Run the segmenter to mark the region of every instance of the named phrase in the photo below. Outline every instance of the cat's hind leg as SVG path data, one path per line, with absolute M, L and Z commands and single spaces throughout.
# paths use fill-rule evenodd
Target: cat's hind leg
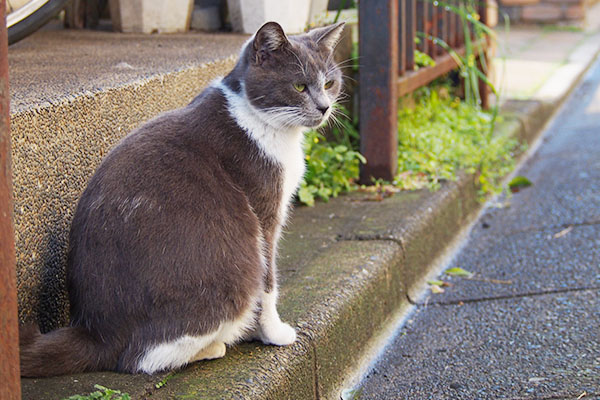
M 198 352 L 190 361 L 191 364 L 196 361 L 205 360 L 212 360 L 225 357 L 225 353 L 227 349 L 224 342 L 215 341 L 210 344 Z
M 221 358 L 225 356 L 226 350 L 226 345 L 221 341 L 214 341 L 206 347 L 198 352 L 190 361 L 189 363 L 202 360 L 209 360 Z
M 185 335 L 175 340 L 163 342 L 146 349 L 137 364 L 136 372 L 141 372 L 151 374 L 159 371 L 179 368 L 189 363 L 199 353 L 210 346 L 215 340 L 218 332 L 214 332 L 210 334 L 201 336 L 195 336 Z

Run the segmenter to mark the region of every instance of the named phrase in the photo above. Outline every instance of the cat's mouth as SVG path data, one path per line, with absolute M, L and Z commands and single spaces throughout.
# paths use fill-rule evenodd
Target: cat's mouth
M 331 110 L 328 110 L 325 114 L 315 115 L 314 117 L 308 118 L 308 122 L 309 122 L 306 126 L 310 128 L 315 129 L 322 126 L 327 123 L 328 120 L 331 114 Z

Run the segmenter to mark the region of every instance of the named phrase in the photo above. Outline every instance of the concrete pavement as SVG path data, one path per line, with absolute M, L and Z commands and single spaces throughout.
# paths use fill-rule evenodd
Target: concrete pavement
M 453 277 L 443 274 L 438 277 L 451 285 L 441 294 L 427 293 L 417 299 L 413 313 L 360 386 L 362 399 L 600 399 L 600 60 L 572 95 L 545 133 L 540 148 L 516 173 L 531 180 L 533 185 L 488 206 L 470 234 L 463 248 L 446 267 L 460 267 L 474 274 L 471 278 Z

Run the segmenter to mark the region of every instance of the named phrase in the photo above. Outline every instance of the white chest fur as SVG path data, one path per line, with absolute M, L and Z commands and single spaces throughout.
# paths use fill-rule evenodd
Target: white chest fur
M 257 144 L 264 154 L 281 167 L 283 177 L 282 198 L 279 209 L 279 215 L 281 223 L 285 222 L 290 202 L 300 183 L 305 171 L 305 165 L 302 145 L 304 128 L 281 128 L 269 123 L 268 118 L 261 115 L 260 111 L 252 106 L 247 99 L 242 88 L 242 94 L 237 94 L 224 85 L 220 80 L 212 85 L 223 92 L 228 102 L 229 111 L 240 127 L 244 129 Z

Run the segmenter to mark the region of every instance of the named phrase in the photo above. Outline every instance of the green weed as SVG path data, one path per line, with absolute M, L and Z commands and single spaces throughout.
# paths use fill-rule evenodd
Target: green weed
M 97 384 L 93 386 L 97 390 L 87 395 L 74 395 L 62 400 L 131 400 L 130 394 L 125 393 L 121 393 L 121 391 L 117 390 L 110 389 Z
M 338 137 L 338 143 L 329 141 L 321 134 L 316 131 L 311 131 L 306 135 L 305 148 L 305 155 L 307 170 L 298 192 L 298 198 L 301 203 L 312 206 L 317 198 L 326 201 L 333 197 L 337 197 L 339 193 L 351 191 L 359 174 L 359 165 L 367 160 L 357 151 L 352 149 L 352 143 L 347 130 L 338 129 L 342 132 L 346 132 L 343 138 Z M 355 128 L 347 128 L 355 132 Z
M 446 85 L 436 90 L 427 87 L 419 89 L 414 95 L 415 108 L 401 108 L 398 113 L 399 125 L 398 175 L 394 183 L 401 188 L 413 189 L 421 187 L 438 188 L 441 180 L 454 180 L 459 170 L 477 174 L 482 193 L 498 192 L 501 188 L 499 182 L 501 177 L 510 171 L 514 165 L 513 152 L 519 143 L 514 139 L 493 134 L 492 125 L 493 115 L 452 95 Z

